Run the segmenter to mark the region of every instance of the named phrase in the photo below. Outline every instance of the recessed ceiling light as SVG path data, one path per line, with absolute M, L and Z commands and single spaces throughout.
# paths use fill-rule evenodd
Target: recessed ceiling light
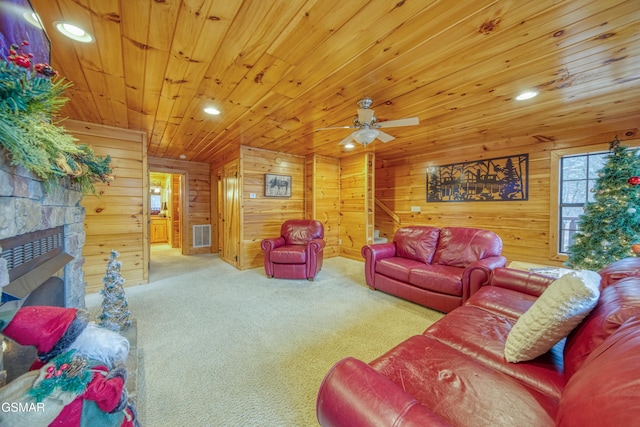
M 525 100 L 530 99 L 538 95 L 538 92 L 536 91 L 526 91 L 516 96 L 515 100 Z
M 68 23 L 62 22 L 56 22 L 55 26 L 57 30 L 67 37 L 80 42 L 89 43 L 94 41 L 93 36 L 80 27 Z
M 24 19 L 29 23 L 37 28 L 41 29 L 45 29 L 38 15 L 34 12 L 25 12 L 23 15 Z
M 183 160 L 186 159 L 187 156 L 185 154 L 181 154 L 180 153 L 179 158 Z
M 206 107 L 205 109 L 204 107 L 204 112 L 211 115 L 219 115 L 220 113 L 220 112 L 217 108 L 211 107 Z
M 353 143 L 349 142 L 350 143 L 346 143 L 345 146 L 344 144 L 345 148 L 350 149 L 355 147 L 355 145 Z

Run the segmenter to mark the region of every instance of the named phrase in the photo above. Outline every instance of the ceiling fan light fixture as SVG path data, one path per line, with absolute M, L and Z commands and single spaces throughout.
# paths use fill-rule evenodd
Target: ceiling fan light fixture
M 361 129 L 354 132 L 352 136 L 354 140 L 363 145 L 366 145 L 373 142 L 379 134 L 378 130 L 373 129 L 369 129 L 365 128 L 366 129 Z

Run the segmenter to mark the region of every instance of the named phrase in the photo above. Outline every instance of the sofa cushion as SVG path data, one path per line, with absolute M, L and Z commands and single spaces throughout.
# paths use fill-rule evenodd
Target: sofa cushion
M 596 272 L 585 270 L 565 274 L 553 282 L 534 303 L 518 320 L 510 332 L 506 342 L 505 351 L 505 359 L 510 362 L 517 362 L 534 359 L 551 349 L 554 345 L 569 334 L 589 313 L 597 305 L 599 294 L 600 277 Z
M 530 308 L 536 300 L 537 297 L 512 290 L 495 286 L 484 286 L 467 300 L 466 305 L 474 306 L 499 315 L 504 317 L 508 317 L 516 320 Z
M 431 263 L 437 246 L 440 230 L 439 228 L 427 226 L 406 226 L 397 230 L 394 236 L 394 242 L 396 245 L 396 256 L 422 262 L 427 264 Z
M 393 257 L 382 259 L 376 262 L 375 268 L 375 272 L 395 279 L 400 281 L 407 282 L 409 281 L 409 273 L 412 268 L 420 267 L 424 265 L 422 262 L 400 257 Z
M 324 236 L 324 230 L 323 225 L 320 221 L 314 220 L 286 220 L 281 227 L 281 235 L 285 240 L 285 245 L 306 245 L 310 240 L 317 239 L 322 239 Z
M 575 373 L 567 383 L 561 399 L 557 419 L 557 425 L 562 427 L 603 426 L 627 426 L 638 425 L 638 414 L 640 414 L 640 381 L 638 381 L 638 368 L 640 364 L 640 318 L 636 317 L 628 320 L 594 350 L 584 362 L 583 366 Z
M 595 308 L 568 337 L 565 348 L 565 375 L 569 378 L 581 367 L 588 355 L 621 325 L 630 318 L 634 316 L 640 316 L 640 278 L 630 277 L 620 280 L 607 287 L 601 292 L 601 296 Z
M 640 277 L 640 257 L 630 257 L 628 258 L 621 259 L 610 264 L 599 271 L 599 273 L 602 278 L 601 285 L 601 290 L 621 279 L 628 277 Z
M 420 288 L 449 295 L 458 296 L 462 296 L 462 276 L 463 270 L 459 268 L 441 265 L 425 265 L 412 268 L 409 273 L 408 282 Z
M 303 264 L 306 263 L 307 256 L 306 251 L 306 246 L 302 245 L 286 245 L 277 248 L 270 251 L 270 261 L 276 263 L 299 263 Z
M 528 271 L 505 267 L 494 268 L 491 277 L 491 286 L 510 289 L 519 293 L 535 296 L 536 298 L 540 296 L 555 279 Z
M 504 373 L 516 379 L 531 388 L 553 397 L 559 399 L 565 383 L 562 361 L 562 345 L 555 346 L 552 350 L 540 356 L 530 363 L 508 363 L 504 357 L 504 350 L 506 339 L 516 320 L 468 304 L 454 310 L 428 328 L 423 334 L 436 339 L 494 369 Z
M 457 227 L 445 227 L 440 230 L 440 237 L 434 258 L 432 263 L 459 267 L 463 268 L 476 261 L 492 256 L 497 256 L 501 254 L 502 250 L 502 241 L 498 235 L 488 230 L 471 228 Z
M 554 426 L 554 420 L 557 409 L 557 400 L 533 389 L 505 374 L 498 372 L 482 363 L 433 338 L 426 336 L 413 336 L 369 364 L 376 370 L 393 381 L 397 385 L 434 412 L 452 426 L 473 425 L 477 427 Z M 362 408 L 363 411 L 374 410 L 377 408 Z

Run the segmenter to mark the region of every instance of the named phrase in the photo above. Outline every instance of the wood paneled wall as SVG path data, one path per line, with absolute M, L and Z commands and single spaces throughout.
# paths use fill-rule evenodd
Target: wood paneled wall
M 63 126 L 77 138 L 79 143 L 90 145 L 96 154 L 102 156 L 110 155 L 112 160 L 111 165 L 115 179 L 110 185 L 100 183 L 94 184 L 99 196 L 87 195 L 83 197 L 82 204 L 86 210 L 85 230 L 86 238 L 83 250 L 85 279 L 87 283 L 87 293 L 96 292 L 103 288 L 102 278 L 104 277 L 111 250 L 117 250 L 120 254 L 118 261 L 122 262 L 121 273 L 127 287 L 148 282 L 147 245 L 148 234 L 146 197 L 148 189 L 148 179 L 146 161 L 146 135 L 140 132 L 132 131 L 89 123 L 67 120 Z
M 185 226 L 182 231 L 182 254 L 189 255 L 211 253 L 215 245 L 212 235 L 212 247 L 193 248 L 193 234 L 192 230 L 194 225 L 212 224 L 211 215 L 211 181 L 210 164 L 178 160 L 148 157 L 149 170 L 161 172 L 185 175 L 185 187 L 184 210 L 183 214 L 185 218 L 183 222 Z
M 241 238 L 239 268 L 244 269 L 259 267 L 264 265 L 263 252 L 259 246 L 263 238 L 279 236 L 282 223 L 288 219 L 300 219 L 305 218 L 305 158 L 272 151 L 245 147 L 241 147 L 240 157 L 241 207 Z M 265 177 L 266 173 L 292 176 L 291 197 L 265 197 Z
M 555 251 L 550 245 L 550 235 L 556 231 L 549 228 L 554 219 L 551 215 L 556 215 L 557 205 L 552 208 L 553 193 L 557 191 L 557 182 L 551 183 L 551 156 L 554 150 L 562 150 L 574 147 L 583 147 L 585 152 L 602 150 L 604 143 L 610 142 L 616 134 L 628 145 L 637 145 L 636 131 L 627 129 L 592 135 L 580 129 L 571 129 L 561 136 L 553 139 L 533 139 L 535 143 L 519 143 L 515 141 L 488 143 L 482 149 L 440 153 L 390 162 L 380 161 L 376 163 L 376 198 L 401 218 L 401 226 L 412 224 L 474 227 L 489 229 L 501 236 L 504 246 L 503 254 L 510 260 L 561 266 L 562 258 L 554 257 Z M 515 155 L 529 152 L 529 197 L 527 201 L 453 202 L 440 203 L 426 202 L 426 168 L 430 166 Z M 376 209 L 376 227 L 391 241 L 398 226 L 380 209 Z M 420 206 L 421 213 L 411 212 L 411 206 Z
M 316 155 L 311 155 L 306 158 L 306 218 L 320 220 L 324 226 L 324 233 L 326 245 L 323 254 L 324 258 L 339 256 L 340 222 L 340 159 Z
M 362 246 L 373 242 L 374 206 L 374 153 L 364 153 L 340 159 L 340 255 L 351 259 L 362 260 L 361 250 Z

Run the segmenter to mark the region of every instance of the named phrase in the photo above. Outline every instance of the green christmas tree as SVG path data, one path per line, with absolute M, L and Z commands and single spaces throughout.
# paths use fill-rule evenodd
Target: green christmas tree
M 123 286 L 125 281 L 120 272 L 122 262 L 115 260 L 120 254 L 116 251 L 112 249 L 105 276 L 103 279 L 104 287 L 100 292 L 103 297 L 102 308 L 102 312 L 98 317 L 99 325 L 113 331 L 120 332 L 126 331 L 131 324 L 130 318 L 130 312 L 128 309 L 128 305 Z
M 587 269 L 596 271 L 617 260 L 633 256 L 632 245 L 640 243 L 640 187 L 640 158 L 636 149 L 630 149 L 621 145 L 617 137 L 611 143 L 607 162 L 600 172 L 594 188 L 594 201 L 586 204 L 579 221 L 580 230 L 576 233 L 574 243 L 568 248 L 569 256 L 566 265 L 574 269 Z

